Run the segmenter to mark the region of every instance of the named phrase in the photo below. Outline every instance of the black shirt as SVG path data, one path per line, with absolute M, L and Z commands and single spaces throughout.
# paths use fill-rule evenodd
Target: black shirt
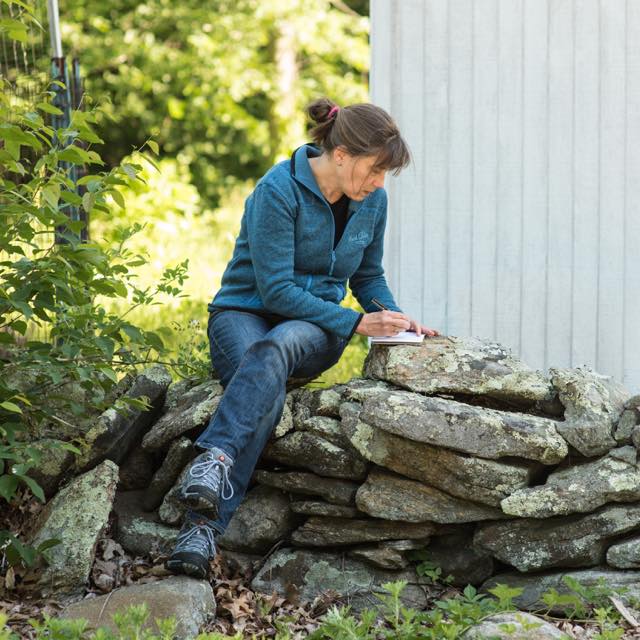
M 337 201 L 330 205 L 333 214 L 335 225 L 335 231 L 333 243 L 334 250 L 343 234 L 347 221 L 349 204 L 350 200 L 344 193 Z

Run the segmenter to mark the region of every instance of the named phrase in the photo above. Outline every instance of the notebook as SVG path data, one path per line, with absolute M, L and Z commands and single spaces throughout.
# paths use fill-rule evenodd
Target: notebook
M 423 342 L 424 338 L 424 334 L 418 335 L 414 332 L 408 331 L 404 331 L 392 336 L 376 336 L 371 338 L 371 344 L 419 344 Z

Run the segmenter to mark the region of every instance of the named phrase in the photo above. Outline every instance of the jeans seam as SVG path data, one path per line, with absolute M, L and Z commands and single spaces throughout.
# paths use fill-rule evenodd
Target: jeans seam
M 216 338 L 214 333 L 212 333 L 212 340 L 214 343 L 216 347 L 220 352 L 226 359 L 233 369 L 234 365 L 233 361 L 225 351 L 219 342 Z

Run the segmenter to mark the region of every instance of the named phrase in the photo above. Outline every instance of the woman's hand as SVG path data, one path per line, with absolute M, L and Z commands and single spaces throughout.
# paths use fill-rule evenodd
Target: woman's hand
M 415 331 L 417 335 L 425 334 L 430 337 L 440 335 L 438 331 L 422 325 L 405 314 L 398 312 L 387 310 L 383 311 L 368 313 L 363 316 L 356 330 L 356 333 L 372 337 L 379 336 L 393 336 L 402 331 Z

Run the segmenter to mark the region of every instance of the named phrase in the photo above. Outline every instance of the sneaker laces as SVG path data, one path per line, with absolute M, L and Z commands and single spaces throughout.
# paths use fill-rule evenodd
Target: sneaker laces
M 203 484 L 217 493 L 221 480 L 222 482 L 221 498 L 228 501 L 234 494 L 234 490 L 229 477 L 230 471 L 230 467 L 216 457 L 213 452 L 209 451 L 204 454 L 202 460 L 193 464 L 190 469 L 189 473 L 190 477 L 197 479 Z M 229 494 L 225 496 L 225 486 L 230 490 Z M 220 473 L 215 473 L 216 468 L 221 469 Z
M 214 556 L 216 551 L 214 534 L 211 528 L 204 524 L 193 523 L 189 528 L 178 534 L 175 552 L 195 552 L 208 558 Z

